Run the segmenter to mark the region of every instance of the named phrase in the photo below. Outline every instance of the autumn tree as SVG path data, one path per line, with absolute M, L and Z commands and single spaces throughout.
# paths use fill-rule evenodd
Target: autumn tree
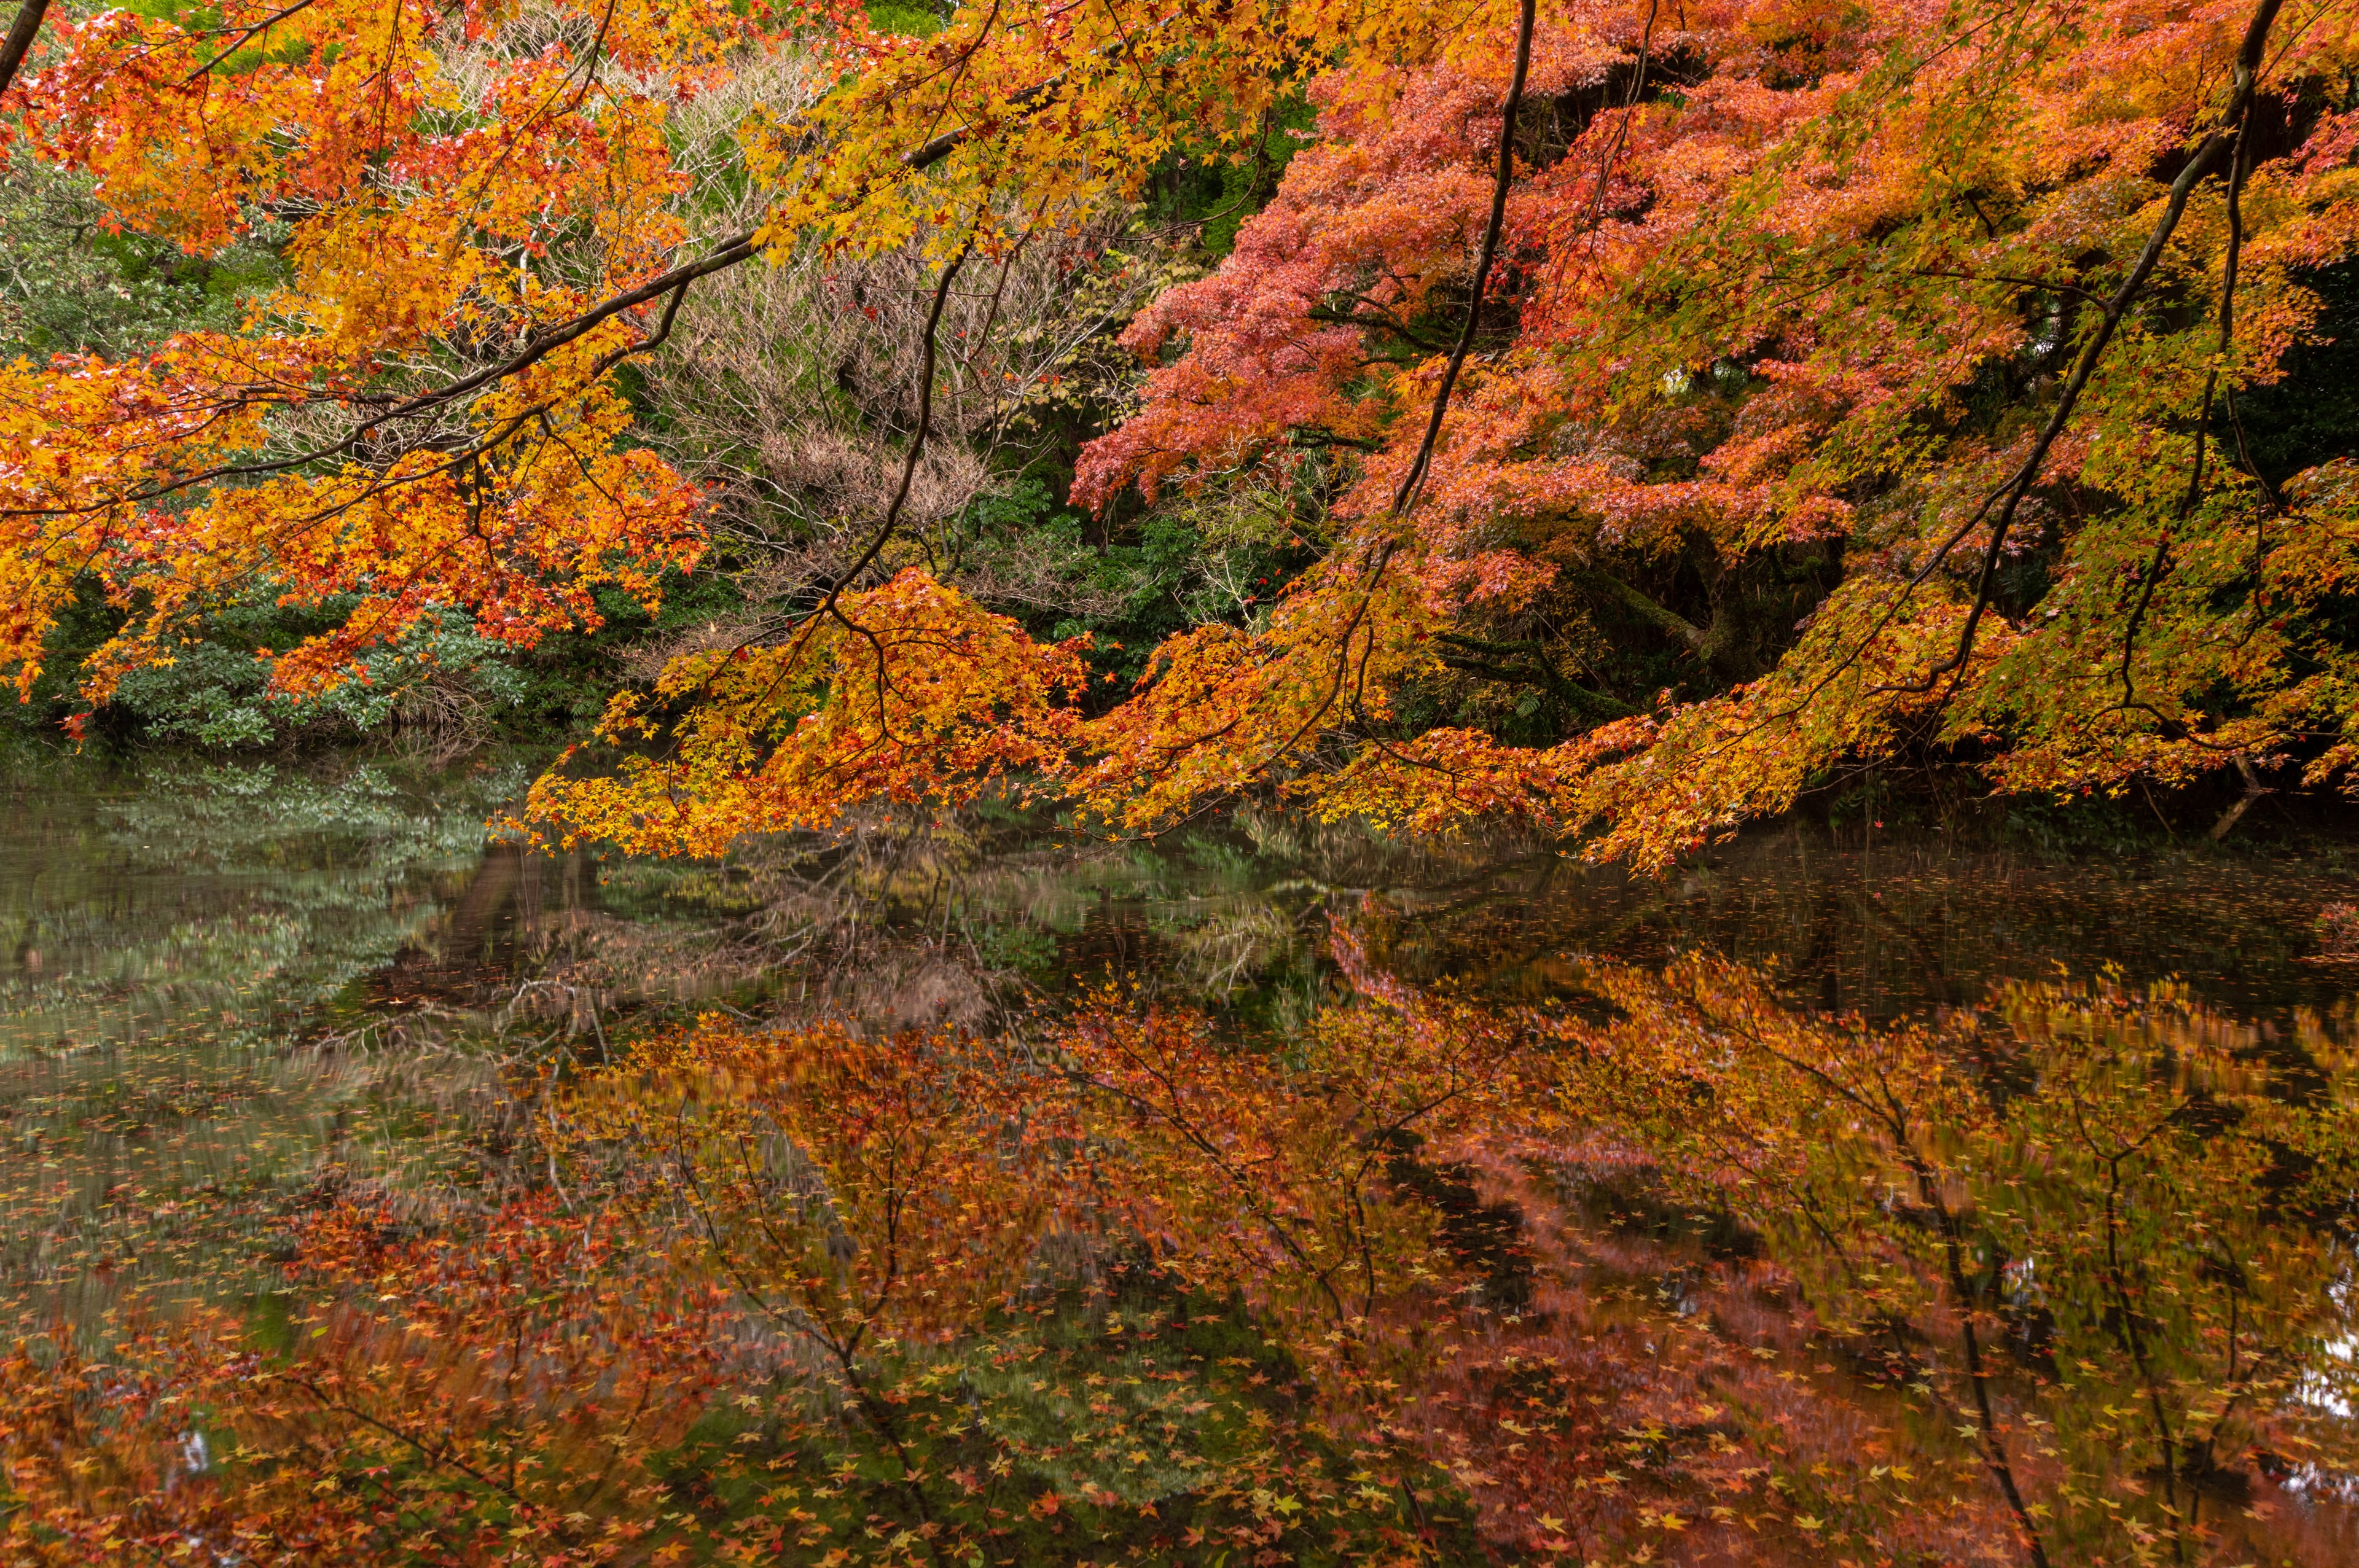
M 1499 63 L 1321 77 L 1322 130 L 1218 275 L 1167 296 L 1131 330 L 1142 353 L 1179 347 L 1149 377 L 1139 413 L 1092 448 L 1080 489 L 1102 505 L 1122 487 L 1211 486 L 1239 465 L 1284 465 L 1324 443 L 1365 449 L 1364 476 L 1340 505 L 1359 529 L 1240 646 L 1174 645 L 1158 687 L 1105 728 L 1155 747 L 1153 765 L 1120 747 L 1088 784 L 1106 809 L 1150 816 L 1229 778 L 1198 774 L 1226 712 L 1295 708 L 1247 765 L 1289 770 L 1331 808 L 1427 823 L 1516 800 L 1558 826 L 1602 825 L 1595 850 L 1656 862 L 1751 815 L 1778 810 L 1832 767 L 1923 740 L 1977 752 L 2001 787 L 2069 794 L 2299 760 L 2311 782 L 2340 776 L 2347 753 L 2348 478 L 2336 461 L 2288 474 L 2256 467 L 2244 414 L 2320 310 L 2313 286 L 2352 238 L 2344 91 L 2352 21 L 2344 10 L 1779 7 L 1579 12 L 1537 48 L 1548 107 L 1517 123 L 1510 232 L 1516 268 L 1409 524 L 1388 503 L 1414 446 L 1485 195 L 1479 160 L 1501 96 Z M 1504 746 L 1500 690 L 1549 704 L 1572 740 L 1550 748 Z M 1454 683 L 1473 728 L 1425 730 L 1385 704 Z
M 906 255 L 931 272 L 929 322 L 1014 266 L 1027 242 L 1085 229 L 1173 156 L 1242 157 L 1289 92 L 1310 92 L 1320 129 L 1217 274 L 1168 294 L 1132 330 L 1136 348 L 1178 350 L 1082 466 L 1077 498 L 1103 506 L 1128 483 L 1205 492 L 1318 458 L 1335 491 L 1312 567 L 1240 623 L 1175 639 L 1128 699 L 1077 731 L 1054 685 L 974 683 L 955 697 L 1037 774 L 1064 779 L 1108 819 L 1149 828 L 1241 788 L 1273 785 L 1343 812 L 1431 826 L 1494 810 L 1604 827 L 1596 849 L 1654 860 L 1787 801 L 1832 765 L 1922 741 L 1974 748 L 2006 787 L 2070 792 L 2299 761 L 2312 780 L 2342 776 L 2347 676 L 2336 627 L 2348 528 L 2340 468 L 2259 469 L 2242 412 L 2313 328 L 2316 280 L 2349 243 L 2348 14 L 2340 7 L 1681 7 L 1441 13 L 1332 5 L 969 10 L 921 40 L 829 13 L 549 6 L 424 12 L 322 5 L 53 18 L 27 6 L 16 30 L 16 154 L 90 170 L 110 217 L 204 253 L 269 216 L 288 225 L 286 276 L 235 330 L 194 332 L 122 362 L 83 358 L 10 372 L 9 659 L 29 681 L 62 606 L 94 584 L 123 622 L 82 671 L 90 699 L 176 649 L 208 603 L 263 581 L 288 602 L 355 605 L 334 630 L 266 655 L 281 690 L 331 687 L 370 649 L 454 605 L 510 644 L 596 621 L 602 585 L 647 600 L 706 547 L 698 489 L 636 438 L 619 373 L 662 344 L 698 281 L 765 254 Z M 545 799 L 558 829 L 631 838 L 643 808 L 712 819 L 679 842 L 830 816 L 847 798 L 798 741 L 891 729 L 913 636 L 846 611 L 908 563 L 890 550 L 929 437 L 940 355 L 919 368 L 901 482 L 880 492 L 864 546 L 822 566 L 749 651 L 795 665 L 769 724 L 688 722 L 660 760 L 609 794 Z M 703 243 L 678 204 L 689 160 L 666 129 L 752 51 L 788 60 L 798 86 L 740 121 L 743 171 L 769 194 L 756 227 Z M 919 737 L 884 749 L 859 789 L 951 799 L 975 781 Z M 821 624 L 867 646 L 865 679 L 843 679 Z M 668 682 L 667 723 L 703 699 L 686 668 Z

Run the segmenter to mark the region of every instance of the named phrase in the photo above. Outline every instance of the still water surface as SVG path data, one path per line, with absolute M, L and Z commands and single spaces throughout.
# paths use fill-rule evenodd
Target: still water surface
M 500 763 L 431 775 L 350 762 L 314 769 L 172 765 L 134 778 L 44 763 L 0 781 L 0 1313 L 101 1331 L 127 1304 L 239 1296 L 266 1274 L 278 1217 L 322 1195 L 366 1187 L 397 1204 L 532 1179 L 528 1119 L 501 1063 L 608 1054 L 634 1027 L 707 1008 L 853 1015 L 873 1024 L 985 1023 L 1067 989 L 1111 976 L 1206 1003 L 1244 1032 L 1277 1038 L 1334 984 L 1325 941 L 1343 921 L 1393 973 L 1528 1002 L 1577 993 L 1585 956 L 1655 967 L 1701 951 L 1749 965 L 1797 1014 L 1885 1024 L 1984 1002 L 2009 982 L 2097 978 L 2128 989 L 2179 977 L 2191 1008 L 2144 1073 L 2203 1103 L 2293 1104 L 2354 1146 L 2307 1150 L 2306 1197 L 2257 1217 L 2251 1246 L 2289 1239 L 2304 1263 L 2298 1301 L 2277 1303 L 2279 1366 L 2264 1390 L 2312 1448 L 2281 1454 L 2257 1424 L 2238 1447 L 2184 1453 L 2162 1481 L 2230 1522 L 2226 1543 L 2265 1561 L 2359 1562 L 2353 1515 L 2359 1302 L 2350 1243 L 2359 1206 L 2316 1172 L 2359 1160 L 2352 1001 L 2359 958 L 2338 951 L 2332 911 L 2359 899 L 2359 854 L 2332 844 L 2290 859 L 2163 846 L 2072 858 L 1801 822 L 1756 833 L 1667 880 L 1629 879 L 1521 842 L 1416 849 L 1281 818 L 1246 818 L 1152 848 L 1085 845 L 1013 819 L 754 847 L 724 865 L 661 865 L 523 854 L 484 832 L 527 775 Z M 2019 1330 L 2006 1377 L 2050 1381 L 2065 1283 L 1991 1241 L 1978 1258 Z M 1593 1283 L 1644 1294 L 1673 1316 L 1699 1312 L 1703 1272 L 1750 1248 L 1658 1224 L 1642 1270 L 1600 1263 Z M 2213 1315 L 2132 1313 L 2111 1329 L 2190 1336 L 2155 1350 L 2198 1381 Z M 2256 1168 L 2291 1169 L 2270 1118 L 2216 1115 L 2200 1129 L 2207 1148 L 2254 1138 Z M 2033 1038 L 2023 1058 L 2053 1081 L 2092 1044 L 2064 1032 Z M 2038 1188 L 2041 1145 L 2029 1138 L 2004 1186 Z M 1627 1221 L 1626 1193 L 1591 1206 Z

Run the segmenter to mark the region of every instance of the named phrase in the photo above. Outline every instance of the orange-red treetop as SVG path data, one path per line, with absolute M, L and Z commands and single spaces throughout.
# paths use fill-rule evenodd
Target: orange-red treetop
M 1426 336 L 1464 272 L 1500 68 L 1405 70 L 1319 82 L 1322 131 L 1216 275 L 1171 292 L 1131 330 L 1133 346 L 1162 356 L 1136 416 L 1089 450 L 1076 492 L 1102 506 L 1125 483 L 1209 485 L 1242 465 L 1297 462 L 1310 437 L 1375 448 L 1340 506 L 1348 570 L 1310 576 L 1249 653 L 1225 643 L 1174 646 L 1162 687 L 1209 710 L 1281 683 L 1266 660 L 1339 595 L 1367 610 L 1349 685 L 1378 699 L 1420 671 L 1372 652 L 1460 621 L 1602 602 L 1667 627 L 1728 687 L 1538 753 L 1440 733 L 1371 745 L 1317 786 L 1332 806 L 1433 821 L 1515 790 L 1557 822 L 1603 819 L 1602 848 L 1652 860 L 1791 797 L 1808 778 L 1917 727 L 1995 744 L 2001 783 L 2038 790 L 2114 786 L 2139 771 L 2172 778 L 2303 745 L 2321 775 L 2343 765 L 2353 669 L 2306 619 L 2350 580 L 2350 482 L 2338 464 L 2273 491 L 2242 465 L 2229 389 L 2269 382 L 2318 309 L 2304 279 L 2345 256 L 2359 220 L 2350 116 L 2332 104 L 2354 43 L 2347 9 L 2288 10 L 2261 39 L 2258 91 L 2239 109 L 2234 64 L 2251 6 L 1692 6 L 1656 17 L 1643 81 L 1625 28 L 1582 16 L 1535 49 L 1571 88 L 1528 132 L 1508 208 L 1516 264 L 1499 320 L 1456 404 L 1419 511 L 1403 526 L 1387 506 L 1437 362 Z M 1655 563 L 1687 553 L 1724 568 L 1768 557 L 1840 559 L 1841 578 L 1766 670 L 1629 586 Z M 2167 227 L 2158 257 L 2035 469 L 2043 425 L 2144 249 Z M 2012 599 L 1963 637 L 1991 560 L 2043 568 L 2047 591 Z M 2174 215 L 2169 186 L 2234 107 L 2236 132 Z M 1307 686 L 1338 655 L 1321 644 L 1301 657 Z M 2001 501 L 2018 474 L 2024 491 L 2000 539 Z M 2223 340 L 2221 298 L 2233 264 L 2234 319 Z M 1242 673 L 1207 687 L 1212 656 Z

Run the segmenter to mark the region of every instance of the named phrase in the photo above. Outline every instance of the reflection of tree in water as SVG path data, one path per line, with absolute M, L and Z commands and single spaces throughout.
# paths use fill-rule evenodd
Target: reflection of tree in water
M 1376 935 L 1390 966 L 1415 978 L 1476 977 L 1503 994 L 1551 995 L 1569 982 L 1568 957 L 1585 953 L 1657 962 L 1680 950 L 1712 950 L 1765 966 L 1788 994 L 1830 1011 L 1861 1010 L 1886 1019 L 1973 999 L 1995 980 L 2045 977 L 2058 962 L 2079 973 L 2114 963 L 2135 981 L 2201 975 L 2208 998 L 2256 1009 L 2333 1001 L 2343 978 L 2313 963 L 2320 910 L 2348 895 L 2354 880 L 2331 848 L 2287 865 L 2231 857 L 2203 848 L 2101 861 L 2053 859 L 1916 838 L 1829 830 L 1799 821 L 1743 838 L 1661 880 L 1583 864 L 1542 847 L 1520 857 L 1464 859 L 1451 880 L 1401 881 L 1385 893 L 1391 914 Z
M 145 780 L 27 764 L 9 777 L 0 842 L 0 917 L 12 931 L 13 963 L 0 977 L 0 1116 L 13 1155 L 0 1165 L 0 1301 L 28 1292 L 71 1316 L 94 1315 L 152 1281 L 190 1289 L 266 1227 L 279 1200 L 341 1169 L 396 1172 L 435 1156 L 425 1132 L 442 1108 L 482 1108 L 491 1067 L 288 1050 L 290 1033 L 353 1006 L 355 985 L 434 926 L 447 900 L 462 898 L 480 858 L 484 817 L 523 775 L 487 769 L 419 778 L 373 766 L 324 771 L 192 766 L 181 761 L 170 774 Z
M 2095 865 L 1798 823 L 1722 848 L 1676 876 L 1655 880 L 1587 865 L 1543 841 L 1399 842 L 1344 826 L 1248 812 L 1152 843 L 1094 844 L 1008 815 L 972 812 L 938 824 L 870 823 L 843 833 L 756 840 L 722 862 L 693 865 L 491 855 L 434 941 L 420 945 L 385 987 L 480 1009 L 533 979 L 541 1010 L 720 1000 L 896 1026 L 983 1022 L 1082 981 L 1116 977 L 1279 1026 L 1301 1018 L 1323 987 L 1320 935 L 1331 913 L 1360 918 L 1387 967 L 1409 978 L 1472 979 L 1495 994 L 1534 999 L 1563 994 L 1582 953 L 1658 961 L 1679 950 L 1708 948 L 1767 966 L 1786 994 L 1822 1009 L 1895 1017 L 1973 998 L 1992 981 L 2115 962 L 2134 979 L 2201 973 L 2215 999 L 2265 1008 L 2332 996 L 2338 976 L 2311 962 L 2318 910 L 2349 894 L 2330 857 L 2287 868 L 2196 850 Z
M 408 1001 L 476 1008 L 504 1004 L 553 933 L 597 916 L 597 868 L 586 855 L 531 855 L 515 844 L 496 843 L 484 848 L 472 873 L 430 926 L 367 979 L 368 1000 L 377 1008 L 398 1008 Z
M 1344 1325 L 1409 1380 L 1384 1442 L 1428 1468 L 1420 1508 L 1477 1521 L 1494 1547 L 1667 1561 L 2023 1563 L 2033 1533 L 2050 1561 L 2353 1560 L 2352 1192 L 2359 1178 L 2351 1012 L 2294 1005 L 2344 972 L 2299 962 L 2328 876 L 2192 859 L 2095 869 L 1779 833 L 1732 846 L 1674 881 L 1630 881 L 1530 844 L 1399 845 L 1352 829 L 1249 816 L 1156 846 L 1075 846 L 1043 826 L 992 816 L 756 843 L 717 865 L 667 865 L 437 848 L 428 830 L 272 836 L 209 795 L 177 837 L 158 799 L 134 823 L 157 899 L 76 908 L 91 927 L 244 876 L 307 890 L 277 995 L 317 1000 L 227 1054 L 183 1012 L 168 1055 L 85 1053 L 75 1095 L 16 1102 L 64 1177 L 12 1175 L 11 1204 L 68 1198 L 7 1264 L 90 1320 L 146 1281 L 184 1292 L 222 1258 L 253 1260 L 321 1206 L 472 1256 L 486 1215 L 601 1212 L 545 1139 L 576 1084 L 628 1085 L 692 1011 L 715 1011 L 762 1054 L 821 1016 L 850 1020 L 840 1055 L 858 1082 L 881 1052 L 923 1084 L 952 1058 L 971 1076 L 938 1108 L 976 1148 L 975 1177 L 1032 1197 L 1068 1168 L 1057 1158 L 1006 1168 L 992 1141 L 1031 1104 L 1010 1071 L 1062 1026 L 1078 981 L 1202 1013 L 1188 1116 L 1271 1152 L 1240 1179 L 1289 1184 L 1257 1195 L 1172 1166 L 1206 1144 L 1166 1137 L 1157 1171 L 1208 1234 L 1207 1270 L 1245 1212 L 1319 1213 L 1416 1268 Z M 1391 1079 L 1351 1053 L 1431 1038 L 1530 1003 L 1514 1073 L 1428 1118 L 1364 1122 L 1353 1108 Z M 843 1102 L 783 1076 L 755 1169 L 785 1195 L 778 1221 L 842 1226 Z M 1006 1266 L 1044 1292 L 1122 1279 L 1144 1244 L 1113 1227 L 1007 1238 Z M 2280 1010 L 2254 1020 L 2132 983 L 2185 953 L 2246 954 L 2223 981 Z M 1010 1385 L 993 1396 L 1033 1443 L 1062 1443 L 1067 1414 Z M 1998 986 L 2007 976 L 2114 956 L 2123 981 Z M 1080 1375 L 1098 1374 L 1086 1314 L 1042 1327 Z M 815 1270 L 873 1258 L 875 1240 L 813 1233 Z M 1143 1137 L 1134 1105 L 1093 1126 L 1109 1159 Z M 1315 1400 L 1318 1357 L 1294 1345 L 1283 1401 Z M 1205 1394 L 1242 1411 L 1280 1396 L 1240 1380 Z M 1005 1329 L 982 1321 L 947 1325 L 969 1352 Z M 210 994 L 179 981 L 150 990 L 157 1009 Z M 375 943 L 327 941 L 338 907 Z M 1895 1029 L 1859 1017 L 1905 1009 L 1925 1015 Z M 1710 946 L 1747 962 L 1669 957 Z M 1114 1460 L 1093 1486 L 1137 1479 Z M 660 1187 L 660 1162 L 622 1162 Z
M 0 788 L 8 814 L 0 836 L 0 925 L 8 931 L 13 961 L 0 977 L 0 1049 L 67 1044 L 78 1050 L 200 1012 L 262 1023 L 275 1011 L 321 1004 L 426 927 L 480 856 L 484 816 L 523 777 L 514 770 L 409 779 L 375 767 L 316 777 L 267 767 L 186 769 L 151 783 L 49 770 L 16 773 Z
M 1715 959 L 1683 959 L 1665 970 L 1607 965 L 1583 976 L 1611 1018 L 1574 1032 L 1603 1069 L 1578 1098 L 1584 1138 L 1545 1164 L 1497 1174 L 1538 1211 L 1572 1200 L 1566 1278 L 1596 1291 L 1654 1275 L 1714 1333 L 1741 1339 L 1775 1322 L 1777 1354 L 1812 1357 L 1827 1388 L 1873 1419 L 1880 1456 L 1978 1469 L 2032 1561 L 2107 1561 L 2150 1547 L 2169 1560 L 2347 1562 L 2359 1544 L 2359 1520 L 2344 1507 L 2359 1486 L 2351 1280 L 2359 1229 L 2359 1030 L 2348 998 L 2329 1013 L 2300 1009 L 2277 1032 L 2200 1007 L 2180 987 L 2009 982 L 1938 1022 L 1875 1028 L 1778 1003 L 1761 972 Z
M 617 1006 L 727 996 L 781 1016 L 847 1016 L 876 1028 L 982 1023 L 1075 982 L 1120 977 L 1180 994 L 1235 997 L 1309 963 L 1304 917 L 1320 895 L 1283 884 L 1284 871 L 1241 841 L 1200 839 L 1170 849 L 1060 845 L 1037 827 L 971 818 L 941 825 L 876 824 L 830 836 L 784 836 L 746 845 L 723 863 L 688 866 L 621 860 L 596 868 L 594 881 L 540 871 L 538 903 L 520 892 L 535 885 L 534 860 L 483 869 L 484 892 L 462 902 L 495 912 L 490 921 L 420 949 L 419 973 L 461 947 L 494 956 L 468 979 L 478 995 L 527 979 L 575 989 Z

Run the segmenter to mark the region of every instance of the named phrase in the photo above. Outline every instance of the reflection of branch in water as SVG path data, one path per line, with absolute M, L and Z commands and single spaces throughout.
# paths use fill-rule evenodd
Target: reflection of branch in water
M 1253 903 L 1239 910 L 1212 915 L 1200 925 L 1183 930 L 1179 940 L 1182 951 L 1193 962 L 1195 989 L 1204 995 L 1227 997 L 1271 967 L 1275 960 L 1303 946 L 1302 921 L 1266 903 Z
M 2354 1146 L 2352 1013 L 2296 1015 L 2308 1058 L 2333 1062 L 2329 1093 L 2288 1096 L 2284 1068 L 2255 1049 L 2267 1030 L 2195 1009 L 2176 985 L 2135 991 L 2112 982 L 2000 985 L 1980 1014 L 1885 1030 L 1816 1017 L 1777 1001 L 1762 969 L 1694 957 L 1662 972 L 1599 965 L 1588 971 L 1614 1018 L 1571 1031 L 1615 1076 L 1592 1091 L 1606 1123 L 1638 1140 L 1673 1194 L 1734 1201 L 1780 1260 L 1811 1280 L 1811 1305 L 1840 1336 L 1908 1330 L 1957 1337 L 1961 1436 L 1973 1437 L 2010 1510 L 2045 1520 L 2026 1552 L 2084 1556 L 2088 1530 L 2121 1530 L 2141 1544 L 2258 1556 L 2268 1537 L 2227 1517 L 2202 1519 L 2206 1496 L 2240 1497 L 2262 1484 L 2237 1464 L 2280 1476 L 2272 1454 L 2302 1449 L 2302 1474 L 2359 1475 L 2345 1412 L 2303 1391 L 2349 1341 L 2348 1249 L 2321 1219 L 2345 1203 Z M 1992 1314 L 2037 1317 L 2038 1340 L 2009 1347 L 1984 1333 Z M 2136 1513 L 2090 1513 L 2090 1484 L 2100 1500 L 2114 1487 Z M 1946 1408 L 1934 1377 L 1915 1389 Z M 1890 1377 L 1907 1351 L 1896 1335 Z M 2305 1412 L 2334 1411 L 2332 1429 Z
M 2102 1148 L 2089 1128 L 2084 1100 L 2076 1087 L 2068 1090 L 2073 1124 L 2085 1150 L 2106 1172 L 2104 1214 L 2106 1266 L 2103 1280 L 2114 1301 L 2113 1328 L 2136 1368 L 2147 1400 L 2156 1431 L 2168 1512 L 2178 1518 L 2178 1435 L 2173 1432 L 2130 1297 L 2120 1246 L 2123 1161 L 2136 1153 L 2178 1122 L 2188 1103 L 2182 1098 L 2137 1137 L 2109 1151 Z M 2186 1548 L 2181 1531 L 2171 1530 L 2175 1554 L 2183 1560 Z
M 1873 925 L 1897 935 L 1917 955 L 1928 994 L 1936 1002 L 1947 1006 L 1953 999 L 1949 977 L 1940 957 L 1923 934 L 1912 924 L 1900 920 L 1874 897 L 1864 897 L 1856 892 L 1844 893 L 1842 903 L 1855 914 L 1862 925 Z

